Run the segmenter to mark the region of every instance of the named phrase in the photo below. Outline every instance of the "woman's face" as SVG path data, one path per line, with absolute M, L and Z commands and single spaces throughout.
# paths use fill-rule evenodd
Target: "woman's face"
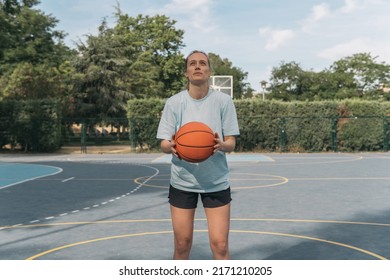
M 211 72 L 207 56 L 202 53 L 198 52 L 191 54 L 188 58 L 186 68 L 185 76 L 188 78 L 191 83 L 196 84 L 200 84 L 206 82 L 208 82 L 208 80 L 211 74 Z

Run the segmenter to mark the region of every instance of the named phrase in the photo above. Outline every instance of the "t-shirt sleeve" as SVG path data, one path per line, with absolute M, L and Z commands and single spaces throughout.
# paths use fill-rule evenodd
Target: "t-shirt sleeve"
M 223 135 L 226 136 L 233 136 L 238 135 L 240 134 L 239 129 L 236 111 L 233 100 L 230 97 L 227 102 L 225 104 L 224 108 L 222 112 L 222 127 Z
M 165 105 L 162 114 L 159 124 L 156 138 L 158 139 L 167 140 L 171 140 L 176 131 L 175 130 L 176 120 L 174 112 L 169 100 L 168 100 Z

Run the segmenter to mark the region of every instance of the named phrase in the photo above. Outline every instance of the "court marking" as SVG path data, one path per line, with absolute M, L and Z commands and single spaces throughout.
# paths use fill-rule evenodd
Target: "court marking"
M 75 177 L 72 177 L 65 179 L 60 182 L 64 182 L 62 183 L 75 179 Z
M 171 222 L 170 217 L 165 219 L 150 219 L 114 220 L 92 221 L 74 221 L 68 222 L 50 223 L 44 224 L 24 225 L 20 224 L 18 227 L 14 226 L 4 226 L 1 228 L 6 229 L 31 228 L 34 227 L 48 227 L 76 225 L 93 225 L 106 224 L 129 223 L 144 223 L 167 222 Z M 331 224 L 352 225 L 373 226 L 386 227 L 390 227 L 390 224 L 386 223 L 361 222 L 355 221 L 322 220 L 306 219 L 293 219 L 271 218 L 231 218 L 231 221 L 247 221 L 270 222 L 279 222 L 302 223 L 324 223 Z M 194 221 L 207 221 L 207 218 L 195 218 Z
M 261 180 L 266 181 L 278 181 L 277 183 L 261 185 L 249 186 L 238 187 L 236 186 L 231 186 L 232 190 L 243 189 L 249 189 L 262 188 L 279 186 L 288 183 L 289 179 L 285 177 L 276 175 L 263 174 L 249 173 L 238 173 L 230 172 L 231 175 L 236 175 L 253 176 L 257 177 L 260 176 L 269 177 L 269 179 L 265 178 L 255 178 L 251 179 L 245 178 L 246 179 L 234 178 L 230 178 L 229 181 L 257 181 Z M 145 187 L 159 188 L 164 189 L 168 189 L 168 184 L 161 186 L 162 185 L 144 184 Z M 141 177 L 139 177 L 133 180 L 137 184 L 142 184 L 141 180 L 147 177 L 145 176 Z M 165 179 L 158 178 L 154 178 L 154 179 L 159 180 L 169 180 L 169 178 Z M 170 176 L 170 174 L 161 174 L 161 176 Z
M 282 176 L 276 175 L 265 174 L 249 173 L 241 173 L 229 172 L 232 176 L 229 180 L 230 182 L 239 181 L 279 181 L 279 182 L 272 184 L 258 185 L 237 187 L 239 186 L 232 186 L 231 188 L 236 190 L 245 189 L 251 189 L 273 187 L 278 186 L 286 184 L 290 181 L 328 181 L 357 180 L 390 180 L 390 177 L 326 177 L 318 178 L 320 177 L 312 178 L 308 177 L 302 178 L 290 178 Z M 164 189 L 168 189 L 167 185 L 148 184 L 144 184 L 145 187 L 148 187 Z M 134 178 L 134 182 L 138 184 L 142 184 L 142 180 L 148 176 Z M 246 178 L 234 178 L 234 175 L 243 175 L 248 177 Z M 169 178 L 159 178 L 156 176 L 155 180 L 169 180 Z M 162 174 L 159 176 L 170 176 L 170 174 Z M 262 176 L 265 177 L 270 177 L 269 179 L 265 178 L 258 178 Z M 248 178 L 252 176 L 253 178 Z
M 278 156 L 273 159 L 273 161 L 270 166 L 277 166 L 300 165 L 313 165 L 322 164 L 341 163 L 359 161 L 364 159 L 364 157 L 362 156 L 351 156 L 347 155 L 345 156 L 336 157 L 332 157 L 320 156 L 313 156 L 303 157 L 289 156 L 291 157 L 283 156 Z M 229 164 L 240 166 L 251 165 L 254 163 L 252 162 L 247 162 L 244 161 L 240 162 L 232 162 Z M 296 162 L 298 161 L 290 162 L 278 162 L 278 160 L 287 160 L 293 160 L 298 159 L 303 161 L 301 162 Z M 319 161 L 314 161 L 316 160 L 321 160 Z
M 275 161 L 271 157 L 263 155 L 257 154 L 231 154 L 227 153 L 226 156 L 228 162 L 271 162 Z M 172 158 L 172 154 L 165 154 L 153 160 L 152 159 L 152 163 L 171 163 Z
M 357 251 L 361 253 L 369 255 L 377 259 L 383 260 L 387 260 L 386 258 L 380 255 L 375 253 L 358 247 L 343 243 L 324 239 L 309 236 L 292 234 L 276 232 L 268 232 L 249 230 L 237 230 L 231 229 L 230 232 L 233 233 L 258 234 L 267 235 L 304 239 L 312 241 L 320 242 L 333 245 L 338 246 Z M 29 257 L 25 260 L 33 260 L 52 253 L 55 252 L 73 247 L 79 246 L 92 243 L 110 240 L 123 238 L 152 235 L 171 234 L 174 232 L 172 231 L 159 231 L 157 232 L 147 232 L 128 234 L 104 237 L 77 242 L 50 249 L 35 255 Z M 209 230 L 193 230 L 196 232 L 207 233 Z

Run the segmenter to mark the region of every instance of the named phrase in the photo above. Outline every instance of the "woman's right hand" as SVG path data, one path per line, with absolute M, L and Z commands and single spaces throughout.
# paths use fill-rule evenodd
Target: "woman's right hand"
M 172 138 L 172 140 L 162 140 L 161 143 L 161 148 L 163 152 L 168 154 L 172 154 L 178 158 L 180 159 L 180 157 L 175 148 L 176 144 L 175 139 L 175 135 L 173 135 Z

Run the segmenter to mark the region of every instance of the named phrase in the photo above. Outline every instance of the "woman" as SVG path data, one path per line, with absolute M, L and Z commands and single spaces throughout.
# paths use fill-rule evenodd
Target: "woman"
M 172 160 L 169 199 L 174 236 L 174 259 L 188 259 L 192 245 L 193 237 L 195 211 L 199 196 L 201 197 L 208 223 L 210 245 L 214 259 L 230 259 L 228 240 L 230 221 L 230 206 L 231 198 L 228 167 L 225 153 L 233 151 L 236 143 L 235 135 L 239 135 L 239 131 L 235 108 L 231 97 L 226 94 L 210 89 L 208 80 L 211 74 L 211 68 L 209 58 L 203 51 L 192 51 L 185 61 L 185 75 L 188 81 L 187 90 L 182 91 L 168 99 L 164 108 L 156 137 L 161 140 L 161 148 L 164 153 L 173 154 Z M 174 135 L 181 126 L 192 121 L 205 122 L 215 133 L 215 139 L 214 154 L 206 160 L 200 163 L 190 163 L 180 159 L 175 149 Z

